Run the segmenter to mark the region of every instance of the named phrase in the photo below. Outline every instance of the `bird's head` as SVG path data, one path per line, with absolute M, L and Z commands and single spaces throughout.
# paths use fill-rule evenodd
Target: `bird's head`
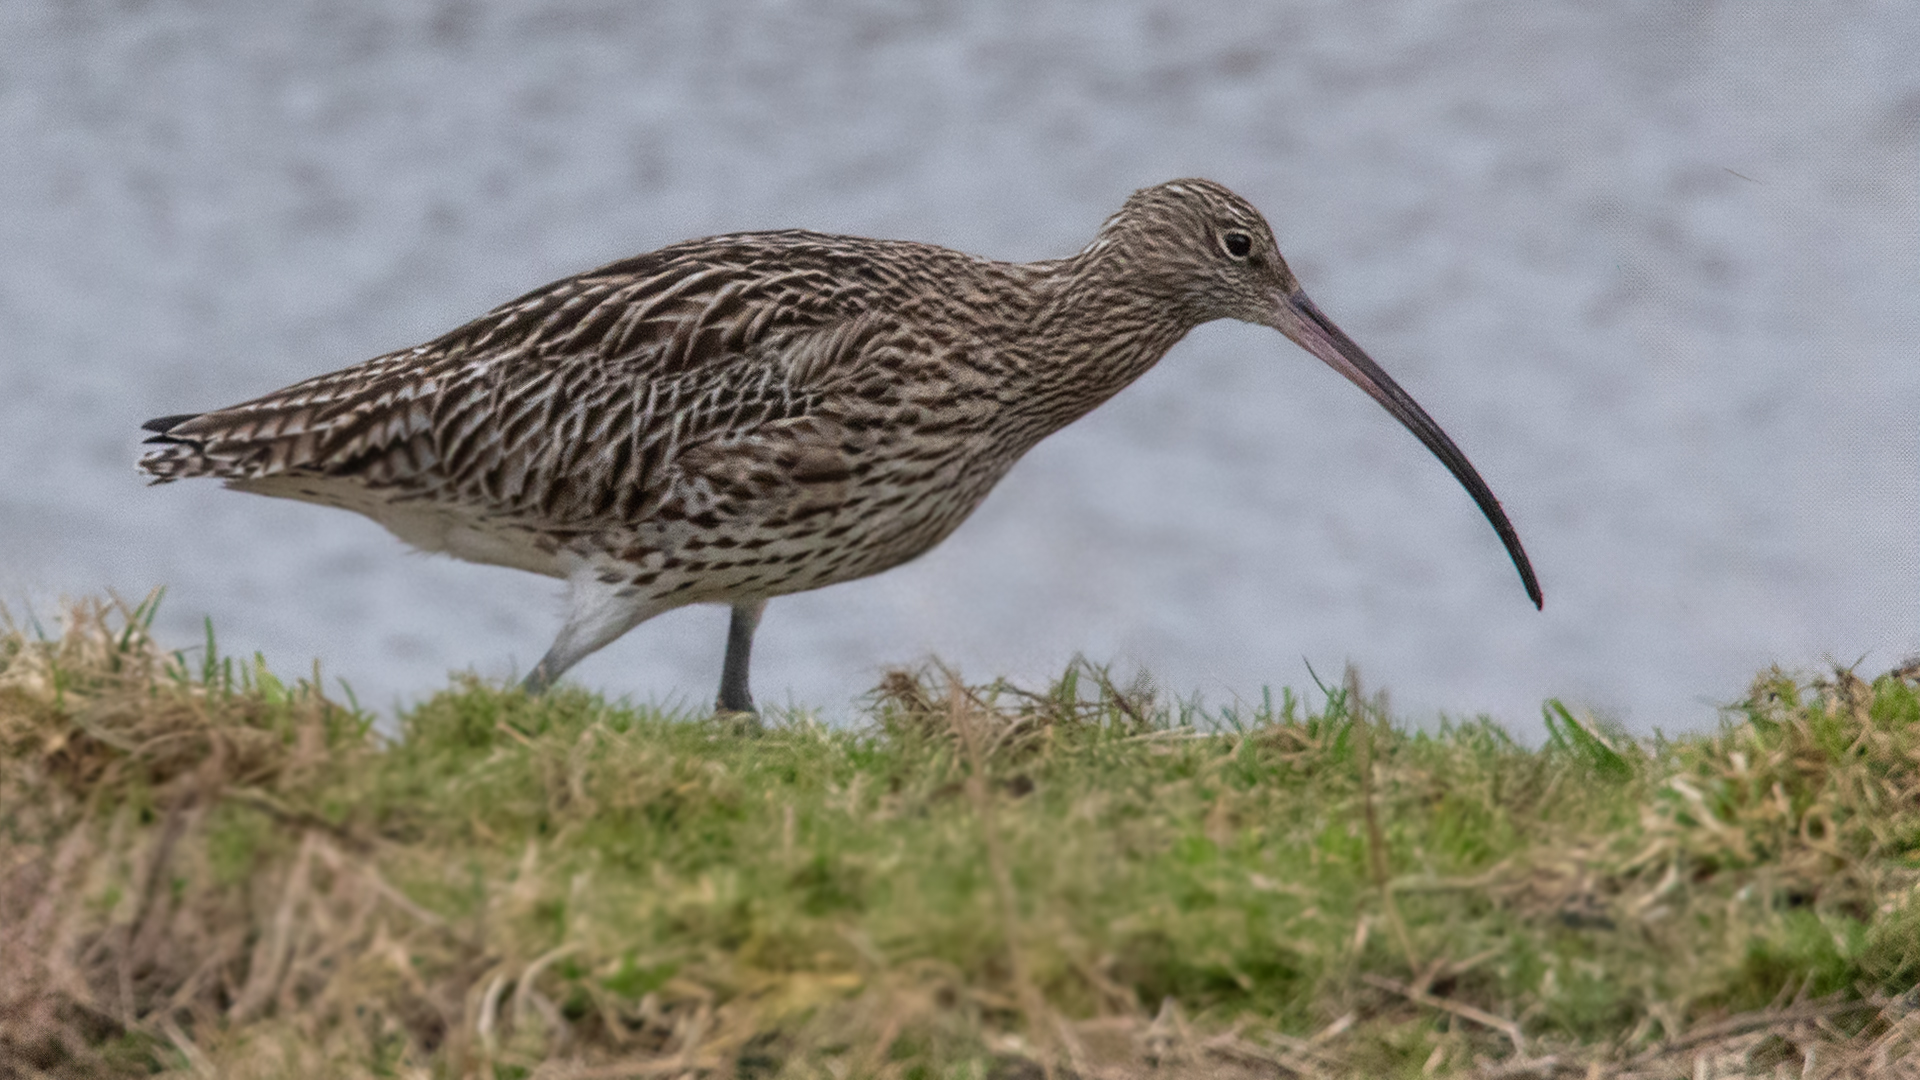
M 1138 191 L 1103 226 L 1086 253 L 1100 255 L 1139 288 L 1176 307 L 1183 321 L 1196 325 L 1225 317 L 1279 328 L 1274 319 L 1277 302 L 1300 288 L 1280 254 L 1267 221 L 1251 204 L 1219 184 L 1205 179 L 1175 180 Z
M 1494 496 L 1465 457 L 1434 420 L 1310 300 L 1280 254 L 1269 224 L 1251 204 L 1217 182 L 1184 178 L 1139 190 L 1106 222 L 1082 256 L 1100 259 L 1133 287 L 1173 309 L 1169 312 L 1188 327 L 1226 318 L 1272 327 L 1356 384 L 1390 412 L 1432 451 L 1467 489 L 1500 536 L 1535 606 L 1543 602 L 1537 580 L 1512 526 Z

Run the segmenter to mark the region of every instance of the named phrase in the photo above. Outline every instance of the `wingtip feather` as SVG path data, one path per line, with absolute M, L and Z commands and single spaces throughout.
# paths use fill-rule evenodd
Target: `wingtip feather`
M 141 425 L 142 430 L 164 434 L 173 428 L 202 414 L 173 414 L 150 419 Z M 146 440 L 150 442 L 157 440 Z

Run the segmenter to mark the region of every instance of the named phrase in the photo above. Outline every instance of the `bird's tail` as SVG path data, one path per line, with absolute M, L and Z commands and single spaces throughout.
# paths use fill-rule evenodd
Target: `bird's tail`
M 144 423 L 141 429 L 156 433 L 144 442 L 156 448 L 145 452 L 138 463 L 138 468 L 150 477 L 153 484 L 166 483 L 178 479 L 204 475 L 217 475 L 221 472 L 205 453 L 205 440 L 188 431 L 177 430 L 204 414 L 177 414 L 155 418 Z

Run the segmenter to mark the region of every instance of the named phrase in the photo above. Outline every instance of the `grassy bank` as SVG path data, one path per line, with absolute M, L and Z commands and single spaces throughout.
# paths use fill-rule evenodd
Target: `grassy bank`
M 938 672 L 889 676 L 857 731 L 778 721 L 758 735 L 710 717 L 664 717 L 565 688 L 543 699 L 461 681 L 402 716 L 398 739 L 380 739 L 362 714 L 254 665 L 153 643 L 145 611 L 88 603 L 52 632 L 17 628 L 0 639 L 0 1076 L 1000 1077 L 1505 1075 L 1509 1076 L 1920 1075 L 1920 700 L 1917 673 L 1759 677 L 1716 734 L 1658 742 L 1630 741 L 1550 704 L 1551 743 L 1531 750 L 1484 722 L 1419 732 L 1396 727 L 1352 685 L 1204 716 L 1079 667 L 1045 690 L 965 685 Z

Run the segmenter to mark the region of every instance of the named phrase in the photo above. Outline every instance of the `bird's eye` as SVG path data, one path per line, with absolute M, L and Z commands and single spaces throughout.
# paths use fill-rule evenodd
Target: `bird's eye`
M 1251 252 L 1253 242 L 1251 236 L 1245 232 L 1235 231 L 1230 231 L 1223 234 L 1222 239 L 1222 244 L 1228 255 L 1236 259 L 1246 258 Z

